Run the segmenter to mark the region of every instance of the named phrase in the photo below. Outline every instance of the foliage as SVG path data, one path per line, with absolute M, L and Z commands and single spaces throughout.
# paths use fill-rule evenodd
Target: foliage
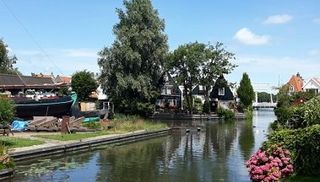
M 0 143 L 0 171 L 4 169 L 11 168 L 13 168 L 15 165 L 12 159 L 8 154 L 8 150 L 6 146 L 2 143 Z
M 320 99 L 316 97 L 308 101 L 303 104 L 289 107 L 285 107 L 283 106 L 275 110 L 276 116 L 277 114 L 277 119 L 273 125 L 273 129 L 285 128 L 289 128 L 293 129 L 302 128 L 310 126 L 317 124 L 320 124 Z
M 270 94 L 271 93 L 264 92 L 258 92 L 258 102 L 269 102 L 271 101 Z M 272 96 L 272 101 L 275 102 L 276 102 L 276 95 L 272 94 L 271 94 Z
M 193 101 L 192 107 L 191 111 L 192 109 L 192 113 L 202 113 L 203 109 L 203 105 L 201 99 L 197 97 L 193 96 L 192 96 L 192 101 Z M 191 100 L 191 99 L 184 99 L 183 102 L 183 106 L 186 110 L 190 110 L 190 105 L 188 104 L 188 100 Z M 185 96 L 188 97 L 190 96 Z
M 82 126 L 90 129 L 100 129 L 101 127 L 101 126 L 100 122 L 90 122 L 86 123 L 82 123 Z
M 240 101 L 244 106 L 245 108 L 250 107 L 251 107 L 253 101 L 255 97 L 254 91 L 252 86 L 251 83 L 250 79 L 247 73 L 243 73 L 242 79 L 241 79 L 239 88 L 237 90 L 237 94 L 240 99 Z
M 200 98 L 195 97 L 193 100 L 194 101 L 193 108 L 193 112 L 196 113 L 202 113 L 203 111 L 203 106 L 202 102 Z
M 164 64 L 168 50 L 167 37 L 164 32 L 165 25 L 163 20 L 158 17 L 158 12 L 153 8 L 150 0 L 125 0 L 124 3 L 125 10 L 117 9 L 120 22 L 114 26 L 113 30 L 116 38 L 111 47 L 106 47 L 99 53 L 100 57 L 98 61 L 101 71 L 100 79 L 102 87 L 115 106 L 115 110 L 118 112 L 133 114 L 138 114 L 145 116 L 153 111 L 157 97 L 158 97 L 163 84 Z
M 290 153 L 288 150 L 284 149 L 281 147 L 273 146 L 266 151 L 262 149 L 260 149 L 253 155 L 251 157 L 247 162 L 246 165 L 249 170 L 250 177 L 252 181 L 257 182 L 263 181 L 266 182 L 273 182 L 278 181 L 283 178 L 285 178 L 289 176 L 293 173 L 293 165 L 291 159 Z
M 301 112 L 305 115 L 303 115 L 303 119 L 306 123 L 306 126 L 311 126 L 316 124 L 320 124 L 320 98 L 318 97 L 316 97 L 308 101 L 302 106 L 303 112 Z
M 250 121 L 252 121 L 253 117 L 253 110 L 251 108 L 247 108 L 249 109 L 246 109 L 244 113 L 245 115 L 245 120 Z
M 14 56 L 12 56 L 12 57 L 8 55 L 9 52 L 7 48 L 8 46 L 4 43 L 2 39 L 0 39 L 0 73 L 15 74 L 20 74 L 16 67 L 15 69 L 13 66 L 15 63 L 16 65 L 17 58 Z
M 72 83 L 71 81 L 72 90 L 76 92 L 80 101 L 83 101 L 88 100 L 89 95 L 94 91 L 97 89 L 98 85 L 96 81 L 93 77 L 93 73 L 85 70 L 84 71 L 80 71 L 75 73 L 72 77 Z
M 235 118 L 235 113 L 232 111 L 228 109 L 225 109 L 221 107 L 220 106 L 217 110 L 217 115 L 220 117 L 222 117 L 226 120 L 231 120 Z
M 210 112 L 210 102 L 209 101 L 205 101 L 203 105 L 203 110 L 202 108 L 203 112 L 204 113 L 209 114 Z
M 10 124 L 13 118 L 15 113 L 15 109 L 14 104 L 12 101 L 7 98 L 0 97 L 0 124 L 5 125 Z
M 179 85 L 183 85 L 184 89 L 184 93 L 183 94 L 188 105 L 189 110 L 190 114 L 192 112 L 193 104 L 192 90 L 195 85 L 203 85 L 205 89 L 206 100 L 208 101 L 208 92 L 216 79 L 221 75 L 230 73 L 234 68 L 236 66 L 229 61 L 234 59 L 234 54 L 226 51 L 223 47 L 223 43 L 216 43 L 216 45 L 206 44 L 195 42 L 182 45 L 180 45 L 177 49 L 170 53 L 169 60 L 167 67 L 170 71 Z
M 290 130 L 288 129 L 273 132 L 268 135 L 268 139 L 263 145 L 263 149 L 267 149 L 276 144 L 282 146 L 287 149 L 291 151 L 292 155 L 292 159 L 295 166 L 295 169 L 298 174 L 307 175 L 320 175 L 320 154 L 319 156 L 320 150 L 320 125 L 315 125 L 301 129 Z
M 69 88 L 67 86 L 63 86 L 63 87 L 59 89 L 59 95 L 66 95 L 70 94 Z

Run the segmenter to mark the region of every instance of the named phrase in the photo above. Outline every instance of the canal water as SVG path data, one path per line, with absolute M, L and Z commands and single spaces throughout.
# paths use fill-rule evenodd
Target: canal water
M 268 131 L 269 124 L 276 119 L 272 110 L 262 110 L 260 111 L 254 111 L 253 121 L 225 121 L 169 122 L 168 124 L 178 129 L 168 136 L 122 146 L 110 147 L 104 149 L 72 155 L 55 158 L 30 161 L 18 164 L 17 169 L 17 174 L 13 181 L 76 181 L 119 181 L 124 182 L 128 181 L 141 182 L 171 182 L 179 181 L 183 182 L 218 181 L 235 182 L 250 181 L 247 170 L 245 166 L 245 162 L 261 145 L 265 138 Z M 190 133 L 186 133 L 186 128 L 190 129 Z M 196 130 L 199 126 L 200 131 Z

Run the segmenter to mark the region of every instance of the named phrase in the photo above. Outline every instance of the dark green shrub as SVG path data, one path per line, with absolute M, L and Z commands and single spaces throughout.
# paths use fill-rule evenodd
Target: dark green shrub
M 217 110 L 217 115 L 220 117 L 222 117 L 226 120 L 231 120 L 235 118 L 235 113 L 232 111 L 228 109 L 226 109 L 219 107 Z
M 4 98 L 0 97 L 0 124 L 5 125 L 9 124 L 12 120 L 14 116 L 15 112 L 14 104 L 10 99 L 6 98 Z
M 203 105 L 203 111 L 204 113 L 209 114 L 210 110 L 210 102 L 209 101 L 205 101 Z
M 302 129 L 274 131 L 268 135 L 268 139 L 263 145 L 263 149 L 267 149 L 274 145 L 281 145 L 292 153 L 292 157 L 297 174 L 308 175 L 320 175 L 320 133 L 320 125 L 312 125 L 314 126 L 307 127 Z

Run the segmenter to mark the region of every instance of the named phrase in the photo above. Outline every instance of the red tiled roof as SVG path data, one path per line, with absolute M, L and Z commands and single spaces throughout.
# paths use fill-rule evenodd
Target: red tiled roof
M 71 80 L 72 78 L 68 76 L 62 76 L 58 75 L 56 79 L 56 80 L 58 83 L 61 82 L 67 84 L 71 84 Z
M 302 91 L 303 83 L 303 79 L 298 75 L 293 75 L 290 79 L 288 83 L 290 85 L 294 88 L 294 92 L 300 92 Z

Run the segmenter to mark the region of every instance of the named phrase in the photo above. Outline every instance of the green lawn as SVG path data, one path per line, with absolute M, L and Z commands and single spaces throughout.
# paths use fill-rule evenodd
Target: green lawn
M 0 140 L 0 142 L 9 148 L 14 148 L 25 147 L 35 145 L 43 144 L 44 142 L 42 141 L 30 139 L 23 138 L 11 137 L 2 137 L 1 135 Z
M 58 140 L 62 141 L 77 140 L 88 138 L 100 136 L 105 135 L 116 134 L 120 134 L 121 132 L 102 131 L 96 131 L 98 132 L 82 133 L 75 133 L 69 134 L 51 135 L 34 135 L 34 137 L 38 137 L 48 139 Z
M 34 137 L 37 137 L 62 141 L 77 140 L 93 137 L 105 135 L 116 134 L 121 134 L 136 131 L 142 130 L 149 131 L 153 131 L 161 129 L 167 128 L 167 125 L 162 123 L 156 122 L 146 121 L 140 118 L 132 118 L 134 117 L 126 118 L 127 117 L 118 119 L 120 118 L 115 119 L 110 122 L 111 129 L 105 129 L 101 131 L 92 132 L 84 133 L 64 134 L 56 135 L 34 135 Z M 99 129 L 100 127 L 100 123 L 98 122 L 96 123 L 92 123 L 86 124 L 87 128 L 89 126 L 95 129 Z

